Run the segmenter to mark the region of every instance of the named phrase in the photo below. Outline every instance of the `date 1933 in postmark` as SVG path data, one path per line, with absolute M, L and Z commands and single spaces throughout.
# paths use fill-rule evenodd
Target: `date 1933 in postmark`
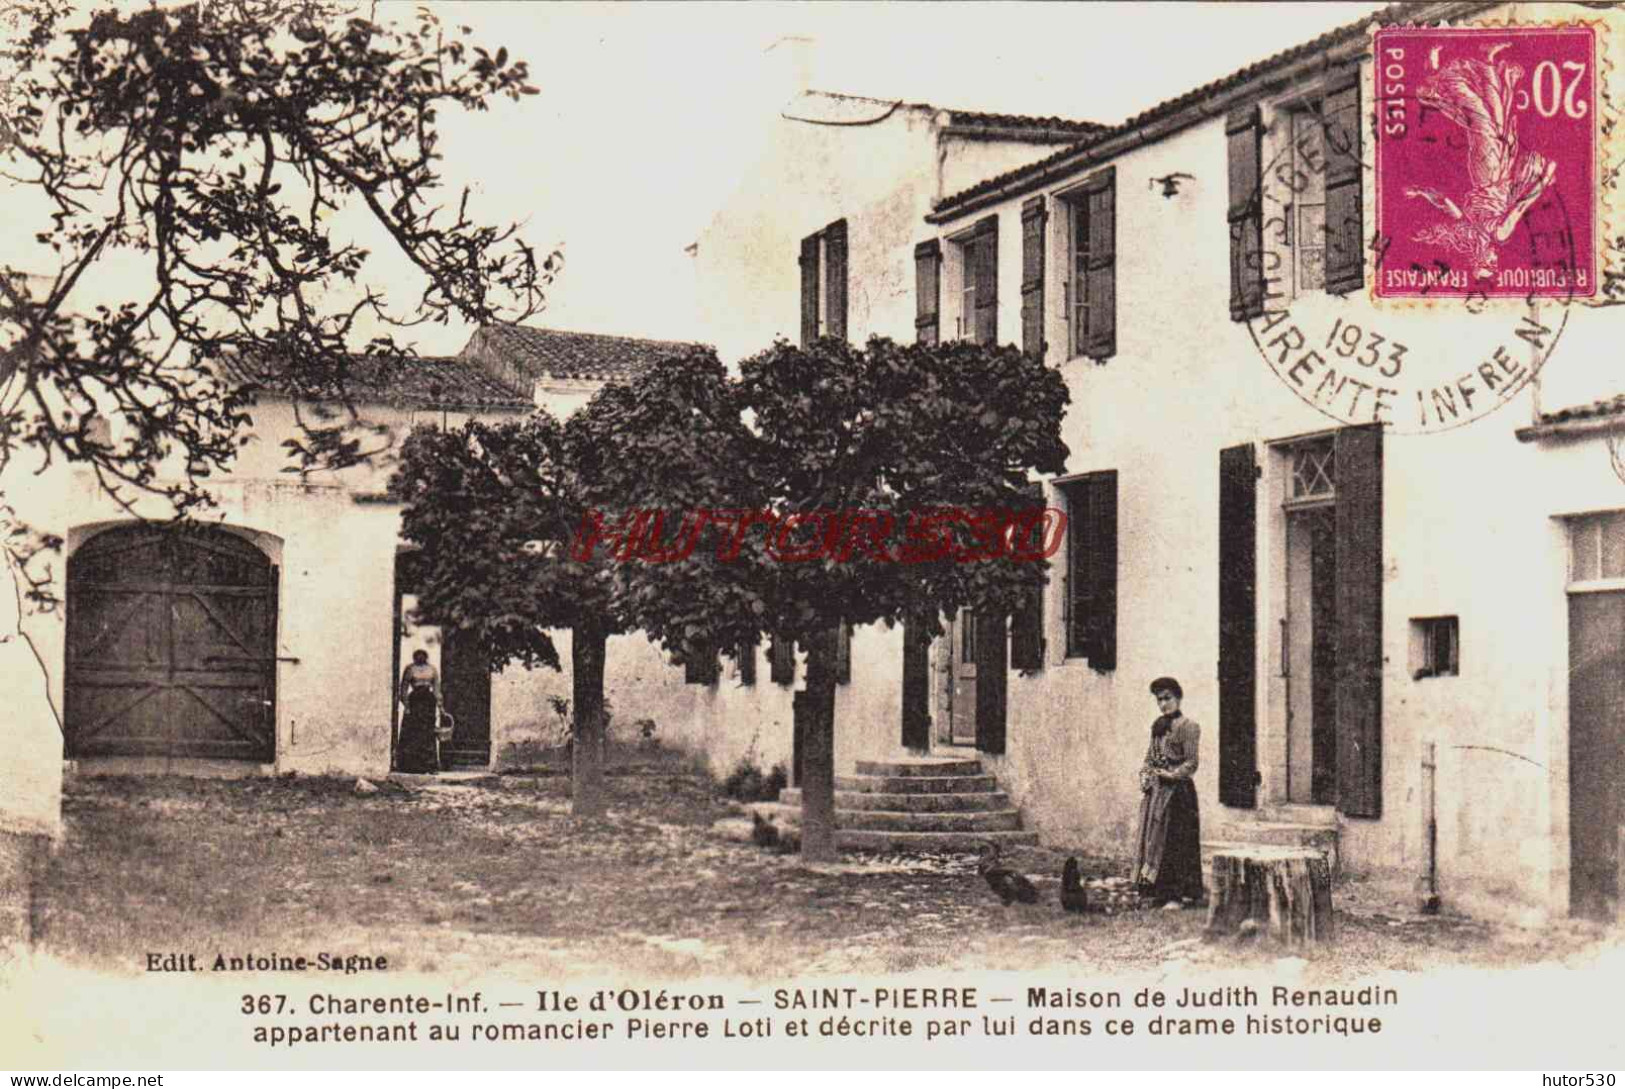
M 1340 423 L 1381 425 L 1399 433 L 1431 434 L 1464 426 L 1514 401 L 1542 369 L 1557 347 L 1575 303 L 1599 295 L 1601 239 L 1607 234 L 1604 189 L 1615 183 L 1599 167 L 1600 117 L 1614 109 L 1600 64 L 1606 44 L 1603 27 L 1578 20 L 1560 25 L 1385 26 L 1375 30 L 1364 57 L 1334 61 L 1226 121 L 1231 153 L 1233 316 L 1243 318 L 1264 361 L 1292 394 Z

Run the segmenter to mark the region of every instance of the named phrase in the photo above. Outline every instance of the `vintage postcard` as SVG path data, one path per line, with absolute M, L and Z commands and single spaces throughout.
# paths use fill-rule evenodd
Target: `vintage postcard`
M 1625 11 L 1579 2 L 622 5 L 234 0 L 146 4 L 0 0 L 0 535 L 7 579 L 0 587 L 0 1064 L 19 1070 L 700 1068 L 1525 1069 L 1566 1076 L 1616 1068 L 1625 807 L 1625 264 L 1621 201 Z

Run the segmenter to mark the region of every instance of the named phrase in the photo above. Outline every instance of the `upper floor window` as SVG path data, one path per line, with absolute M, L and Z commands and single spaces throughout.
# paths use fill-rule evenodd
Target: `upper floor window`
M 1068 222 L 1068 269 L 1064 286 L 1069 330 L 1069 355 L 1104 359 L 1115 353 L 1115 170 L 1109 167 L 1084 182 L 1078 189 L 1063 194 Z
M 1272 106 L 1266 131 L 1263 112 L 1256 105 L 1234 112 L 1227 125 L 1229 156 L 1232 316 L 1240 321 L 1263 313 L 1267 300 L 1291 300 L 1314 292 L 1345 294 L 1363 287 L 1366 244 L 1363 229 L 1363 178 L 1358 67 L 1335 68 L 1318 91 Z
M 800 248 L 801 292 L 801 343 L 805 347 L 824 335 L 845 339 L 848 332 L 848 249 L 846 220 L 842 219 L 803 239 Z
M 1272 107 L 1266 132 L 1263 112 L 1256 104 L 1231 113 L 1227 124 L 1232 318 L 1244 321 L 1263 313 L 1269 300 L 1288 301 L 1315 292 L 1345 294 L 1363 287 L 1366 244 L 1363 228 L 1363 178 L 1358 68 L 1352 65 L 1334 69 L 1318 91 Z

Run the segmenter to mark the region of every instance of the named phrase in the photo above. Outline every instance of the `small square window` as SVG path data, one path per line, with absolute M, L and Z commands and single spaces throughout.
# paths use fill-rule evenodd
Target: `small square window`
M 1456 616 L 1412 619 L 1411 662 L 1413 678 L 1417 680 L 1434 677 L 1459 676 L 1459 622 Z

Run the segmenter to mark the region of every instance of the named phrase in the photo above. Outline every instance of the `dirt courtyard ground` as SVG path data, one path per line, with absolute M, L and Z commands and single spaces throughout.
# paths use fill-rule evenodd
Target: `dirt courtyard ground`
M 817 867 L 721 836 L 713 824 L 740 812 L 702 775 L 652 765 L 612 774 L 609 817 L 586 825 L 572 821 L 566 776 L 513 777 L 480 785 L 385 785 L 375 793 L 357 793 L 355 779 L 76 778 L 68 782 L 64 803 L 66 838 L 45 873 L 35 917 L 42 952 L 99 970 L 139 972 L 148 951 L 311 950 L 390 957 L 392 970 L 484 973 L 520 963 L 562 979 L 614 969 L 654 980 L 718 973 L 754 979 L 941 969 L 1132 971 L 1179 957 L 1193 966 L 1244 967 L 1282 956 L 1277 950 L 1201 942 L 1205 912 L 1120 909 L 1081 916 L 1063 913 L 1056 899 L 1062 852 L 1035 848 L 1010 851 L 1009 862 L 1034 877 L 1044 898 L 1039 905 L 1004 908 L 977 876 L 972 858 L 850 855 L 838 864 Z M 1457 917 L 1406 918 L 1345 883 L 1336 890 L 1337 942 L 1307 955 L 1319 973 L 1333 978 L 1444 966 L 1587 962 L 1617 941 L 1617 934 L 1566 925 L 1535 932 L 1498 928 Z M 1100 902 L 1123 905 L 1123 865 L 1090 857 L 1084 862 Z

